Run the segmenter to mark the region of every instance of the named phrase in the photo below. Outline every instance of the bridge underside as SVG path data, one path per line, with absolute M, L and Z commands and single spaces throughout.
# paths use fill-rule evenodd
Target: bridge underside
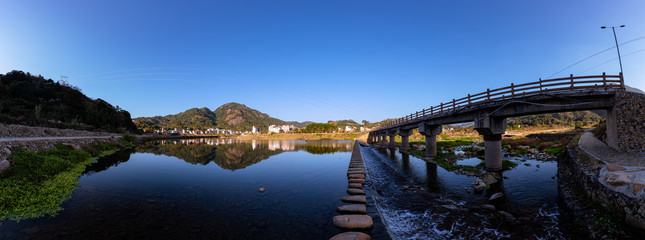
M 394 137 L 399 134 L 402 138 L 401 149 L 408 149 L 411 130 L 416 129 L 426 137 L 426 156 L 431 157 L 436 156 L 436 135 L 441 134 L 441 125 L 465 122 L 475 122 L 475 130 L 484 137 L 485 145 L 485 165 L 488 170 L 500 170 L 502 166 L 501 141 L 502 135 L 506 130 L 506 119 L 510 117 L 549 113 L 589 110 L 607 110 L 607 140 L 610 147 L 617 148 L 616 123 L 613 110 L 615 102 L 614 97 L 618 89 L 588 89 L 582 90 L 563 91 L 547 94 L 538 94 L 505 100 L 487 102 L 468 106 L 454 110 L 415 119 L 370 132 L 368 141 L 373 142 L 380 141 L 382 146 L 386 145 L 390 147 L 395 147 Z M 389 136 L 389 143 L 385 142 L 385 136 Z

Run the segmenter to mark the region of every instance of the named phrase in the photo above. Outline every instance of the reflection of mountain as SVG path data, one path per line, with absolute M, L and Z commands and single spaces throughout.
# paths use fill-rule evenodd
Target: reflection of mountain
M 342 145 L 322 145 L 316 144 L 318 145 L 305 145 L 303 146 L 304 150 L 308 152 L 308 153 L 317 154 L 328 154 L 336 152 L 344 152 L 348 151 L 348 146 Z M 349 148 L 350 149 L 351 149 L 351 145 L 350 143 Z
M 117 166 L 121 163 L 128 161 L 133 150 L 129 149 L 125 149 L 104 157 L 99 158 L 97 161 L 86 167 L 86 168 L 83 174 L 91 175 L 108 169 L 113 166 Z
M 241 169 L 261 161 L 279 153 L 284 152 L 280 149 L 272 150 L 265 146 L 259 147 L 249 142 L 235 142 L 224 140 L 193 139 L 189 140 L 177 140 L 149 141 L 137 147 L 137 151 L 142 152 L 147 152 L 159 155 L 160 154 L 177 157 L 189 163 L 205 165 L 212 161 L 222 168 L 232 170 Z

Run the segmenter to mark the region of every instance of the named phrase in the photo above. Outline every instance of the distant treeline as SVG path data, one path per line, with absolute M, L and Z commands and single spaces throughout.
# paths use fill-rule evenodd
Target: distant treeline
M 94 100 L 87 97 L 77 88 L 63 81 L 55 82 L 50 79 L 46 79 L 39 75 L 35 77 L 29 73 L 14 70 L 4 75 L 0 74 L 0 123 L 17 124 L 86 130 L 116 132 L 138 132 L 128 112 L 101 99 Z

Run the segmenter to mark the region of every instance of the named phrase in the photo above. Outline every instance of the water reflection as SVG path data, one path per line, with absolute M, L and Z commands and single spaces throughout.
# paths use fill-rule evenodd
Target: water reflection
M 230 139 L 206 138 L 198 139 L 183 139 L 152 141 L 147 142 L 138 146 L 136 151 L 176 157 L 193 164 L 197 164 L 206 165 L 213 162 L 224 169 L 233 170 L 243 169 L 251 165 L 255 164 L 272 156 L 287 151 L 298 151 L 303 150 L 309 153 L 316 154 L 330 154 L 336 152 L 349 152 L 352 148 L 352 141 L 318 141 L 314 142 L 306 141 L 280 140 L 255 140 L 249 141 Z

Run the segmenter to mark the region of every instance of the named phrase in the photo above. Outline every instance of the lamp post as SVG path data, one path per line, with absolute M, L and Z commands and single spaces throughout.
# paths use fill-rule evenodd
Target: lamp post
M 617 39 L 615 31 L 615 27 L 621 27 L 619 28 L 625 27 L 625 25 L 621 25 L 619 26 L 613 26 L 611 27 L 612 29 L 615 40 L 618 56 L 619 62 L 621 73 L 625 74 L 623 72 L 623 71 L 621 58 L 619 48 L 617 41 Z M 601 30 L 602 29 L 608 28 L 605 26 L 601 26 Z

